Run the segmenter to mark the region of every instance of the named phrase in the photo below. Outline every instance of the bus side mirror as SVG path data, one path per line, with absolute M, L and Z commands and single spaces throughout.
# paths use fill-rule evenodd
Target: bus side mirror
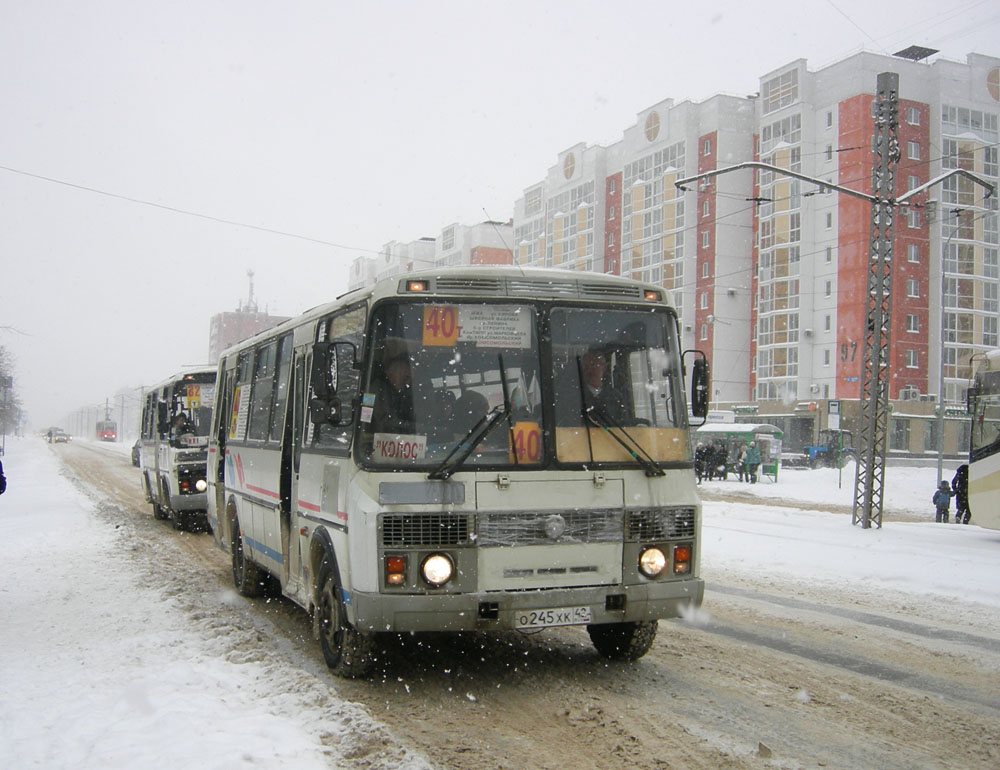
M 975 401 L 977 393 L 977 390 L 975 385 L 968 387 L 966 402 L 966 414 L 973 414 Z
M 693 362 L 692 373 L 692 385 L 691 389 L 692 413 L 695 417 L 705 418 L 708 412 L 710 384 L 709 379 L 709 365 L 707 359 L 701 357 Z
M 350 403 L 358 384 L 358 374 L 356 356 L 356 348 L 352 342 L 319 342 L 314 345 L 311 372 L 311 386 L 313 397 L 309 402 L 310 418 L 315 425 L 329 424 L 334 425 L 349 424 L 353 419 L 352 409 L 344 409 L 344 402 Z

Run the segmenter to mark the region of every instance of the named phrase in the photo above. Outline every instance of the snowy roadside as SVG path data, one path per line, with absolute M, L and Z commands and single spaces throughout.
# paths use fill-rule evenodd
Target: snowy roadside
M 49 446 L 35 438 L 9 442 L 4 466 L 11 485 L 0 500 L 0 534 L 9 554 L 0 591 L 0 679 L 0 764 L 6 767 L 85 768 L 315 768 L 348 767 L 427 768 L 427 762 L 392 744 L 392 736 L 359 705 L 343 701 L 332 686 L 300 667 L 281 650 L 241 644 L 241 636 L 254 636 L 253 629 L 234 630 L 207 611 L 193 617 L 165 587 L 149 586 L 125 554 L 132 545 L 126 535 L 96 513 L 95 506 L 64 477 Z M 234 596 L 214 597 L 219 606 L 240 601 Z

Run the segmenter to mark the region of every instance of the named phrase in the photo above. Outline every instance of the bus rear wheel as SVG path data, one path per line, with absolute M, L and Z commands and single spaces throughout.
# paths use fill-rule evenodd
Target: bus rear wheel
M 351 626 L 347 619 L 343 603 L 339 597 L 340 592 L 333 571 L 325 571 L 320 577 L 322 587 L 315 610 L 316 615 L 314 621 L 326 663 L 334 674 L 346 678 L 361 678 L 369 675 L 374 667 L 373 640 L 371 635 L 360 632 Z
M 241 595 L 252 598 L 262 595 L 264 588 L 264 582 L 261 570 L 248 559 L 245 551 L 243 538 L 238 519 L 233 519 L 231 545 L 232 561 L 232 568 L 235 587 Z
M 657 621 L 638 621 L 630 622 L 603 624 L 593 624 L 586 627 L 594 646 L 603 657 L 613 660 L 632 661 L 639 659 L 649 651 L 656 637 L 658 625 Z

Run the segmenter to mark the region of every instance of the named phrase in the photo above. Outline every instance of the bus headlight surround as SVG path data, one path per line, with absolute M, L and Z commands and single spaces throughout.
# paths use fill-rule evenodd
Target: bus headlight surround
M 454 573 L 454 565 L 451 559 L 444 554 L 436 553 L 425 558 L 421 565 L 420 571 L 424 581 L 432 587 L 437 588 L 442 586 L 450 580 Z
M 667 565 L 667 558 L 663 551 L 657 547 L 649 547 L 642 551 L 639 558 L 639 568 L 643 575 L 650 578 L 655 578 L 662 574 Z
M 195 489 L 199 492 L 205 492 L 207 489 L 207 483 L 205 479 L 198 479 L 195 483 Z

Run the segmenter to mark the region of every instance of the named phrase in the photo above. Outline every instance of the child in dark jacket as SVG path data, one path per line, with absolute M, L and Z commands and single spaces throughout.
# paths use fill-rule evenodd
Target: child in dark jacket
M 949 520 L 949 513 L 952 494 L 949 482 L 942 480 L 932 499 L 933 504 L 936 506 L 936 516 L 935 521 L 941 523 L 947 523 Z

